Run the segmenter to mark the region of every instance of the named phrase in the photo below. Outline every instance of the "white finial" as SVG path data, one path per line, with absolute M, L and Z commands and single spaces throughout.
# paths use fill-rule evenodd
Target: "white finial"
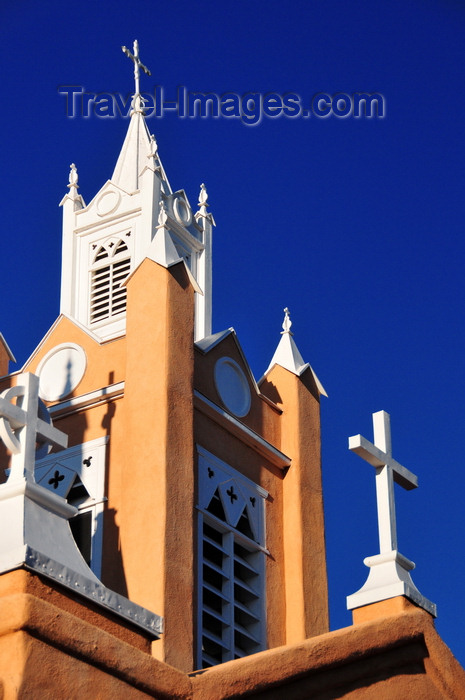
M 69 184 L 66 186 L 69 188 L 72 198 L 78 198 L 78 194 L 77 191 L 79 187 L 78 182 L 78 174 L 76 166 L 73 162 L 70 166 L 69 180 Z
M 151 71 L 140 61 L 139 54 L 139 48 L 138 41 L 135 39 L 133 46 L 133 52 L 132 54 L 126 46 L 121 46 L 123 53 L 133 61 L 134 65 L 135 95 L 134 95 L 132 107 L 134 112 L 143 112 L 142 101 L 140 93 L 140 74 L 139 67 L 149 76 L 151 75 Z
M 207 203 L 208 198 L 208 194 L 204 183 L 201 184 L 201 189 L 199 195 L 199 200 L 198 205 L 201 206 L 209 206 Z
M 359 455 L 376 469 L 376 489 L 380 554 L 367 558 L 363 561 L 370 569 L 370 574 L 363 588 L 347 598 L 348 608 L 351 609 L 400 595 L 404 595 L 436 616 L 436 606 L 421 595 L 414 585 L 409 573 L 416 565 L 398 552 L 394 492 L 394 481 L 409 491 L 418 486 L 417 476 L 401 465 L 392 457 L 390 417 L 384 410 L 373 414 L 374 445 L 360 435 L 349 437 L 349 449 Z
M 77 183 L 78 181 L 78 175 L 76 166 L 73 162 L 70 166 L 69 183 L 70 187 L 74 186 L 78 187 Z
M 202 182 L 199 195 L 199 199 L 198 203 L 199 209 L 198 215 L 203 216 L 207 216 L 207 207 L 209 206 L 208 201 L 208 195 L 205 184 Z
M 154 134 L 150 134 L 150 152 L 148 156 L 148 158 L 154 158 L 157 154 L 158 147 Z
M 167 221 L 168 217 L 166 210 L 164 201 L 160 199 L 159 206 L 160 206 L 160 210 L 158 218 L 158 227 L 164 227 Z
M 282 326 L 283 330 L 281 334 L 288 333 L 292 334 L 293 335 L 290 330 L 291 326 L 292 326 L 292 322 L 290 319 L 290 312 L 287 306 L 284 310 L 285 315 Z

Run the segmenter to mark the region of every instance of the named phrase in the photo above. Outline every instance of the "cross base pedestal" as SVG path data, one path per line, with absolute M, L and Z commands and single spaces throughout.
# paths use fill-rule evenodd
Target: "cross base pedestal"
M 436 605 L 424 597 L 416 587 L 413 582 L 409 572 L 415 568 L 415 564 L 397 551 L 397 550 L 365 558 L 364 563 L 370 570 L 367 580 L 362 588 L 353 594 L 347 597 L 347 608 L 351 610 L 398 596 L 404 596 L 436 618 L 437 612 Z
M 9 480 L 0 487 L 0 574 L 19 568 L 26 568 L 58 583 L 62 586 L 104 608 L 136 626 L 148 631 L 157 639 L 163 630 L 163 621 L 161 617 L 105 587 L 88 566 L 77 547 L 69 526 L 68 519 L 76 514 L 77 510 L 60 497 L 32 481 L 24 478 L 14 479 L 10 476 Z

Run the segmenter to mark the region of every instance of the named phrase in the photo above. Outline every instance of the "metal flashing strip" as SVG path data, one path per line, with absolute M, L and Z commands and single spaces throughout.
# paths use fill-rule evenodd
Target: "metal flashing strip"
M 289 467 L 291 463 L 291 459 L 254 431 L 211 401 L 195 389 L 194 394 L 194 406 L 199 410 L 240 439 L 275 466 L 281 469 Z
M 52 417 L 61 417 L 84 409 L 90 406 L 93 406 L 123 397 L 124 391 L 124 381 L 75 397 L 58 403 L 49 407 L 48 409 Z
M 130 623 L 149 633 L 158 639 L 163 630 L 163 618 L 131 601 L 119 594 L 105 587 L 102 583 L 93 581 L 61 564 L 47 557 L 27 545 L 24 560 L 26 568 L 45 576 L 72 590 L 74 594 L 78 594 L 92 601 L 95 605 L 104 607 Z
M 16 360 L 11 350 L 2 333 L 0 331 L 0 342 L 3 344 L 6 351 L 8 355 L 10 361 L 15 362 L 16 362 Z

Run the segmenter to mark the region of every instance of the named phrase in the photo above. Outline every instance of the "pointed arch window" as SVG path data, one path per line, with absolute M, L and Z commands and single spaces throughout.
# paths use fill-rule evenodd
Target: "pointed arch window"
M 123 239 L 116 240 L 112 239 L 105 244 L 98 247 L 95 253 L 91 269 L 90 298 L 90 324 L 98 323 L 116 316 L 126 311 L 126 287 L 122 285 L 130 271 L 131 260 L 128 246 Z
M 265 648 L 265 595 L 264 500 L 268 494 L 264 490 L 206 451 L 199 447 L 199 490 L 198 575 L 197 664 L 199 668 L 204 668 L 260 651 Z
M 105 454 L 107 437 L 103 437 L 50 455 L 36 462 L 35 475 L 37 483 L 63 498 L 78 509 L 78 514 L 68 521 L 77 546 L 86 562 L 99 579 L 101 575 L 101 569 L 103 534 L 103 518 L 105 498 L 104 493 L 105 469 Z

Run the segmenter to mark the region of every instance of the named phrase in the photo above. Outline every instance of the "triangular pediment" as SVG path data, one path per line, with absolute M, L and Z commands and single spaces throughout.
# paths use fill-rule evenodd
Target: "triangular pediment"
M 131 208 L 134 208 L 134 204 L 133 195 L 111 180 L 107 180 L 105 183 L 91 200 L 88 205 L 78 212 L 80 219 L 85 218 L 86 214 L 97 217 L 96 221 L 100 221 L 104 218 L 117 216 L 119 212 L 124 212 L 127 204 L 131 201 Z
M 195 385 L 197 390 L 216 404 L 225 408 L 235 416 L 243 420 L 253 411 L 254 404 L 263 398 L 259 390 L 255 379 L 233 328 L 211 335 L 195 343 L 196 351 L 196 374 Z

